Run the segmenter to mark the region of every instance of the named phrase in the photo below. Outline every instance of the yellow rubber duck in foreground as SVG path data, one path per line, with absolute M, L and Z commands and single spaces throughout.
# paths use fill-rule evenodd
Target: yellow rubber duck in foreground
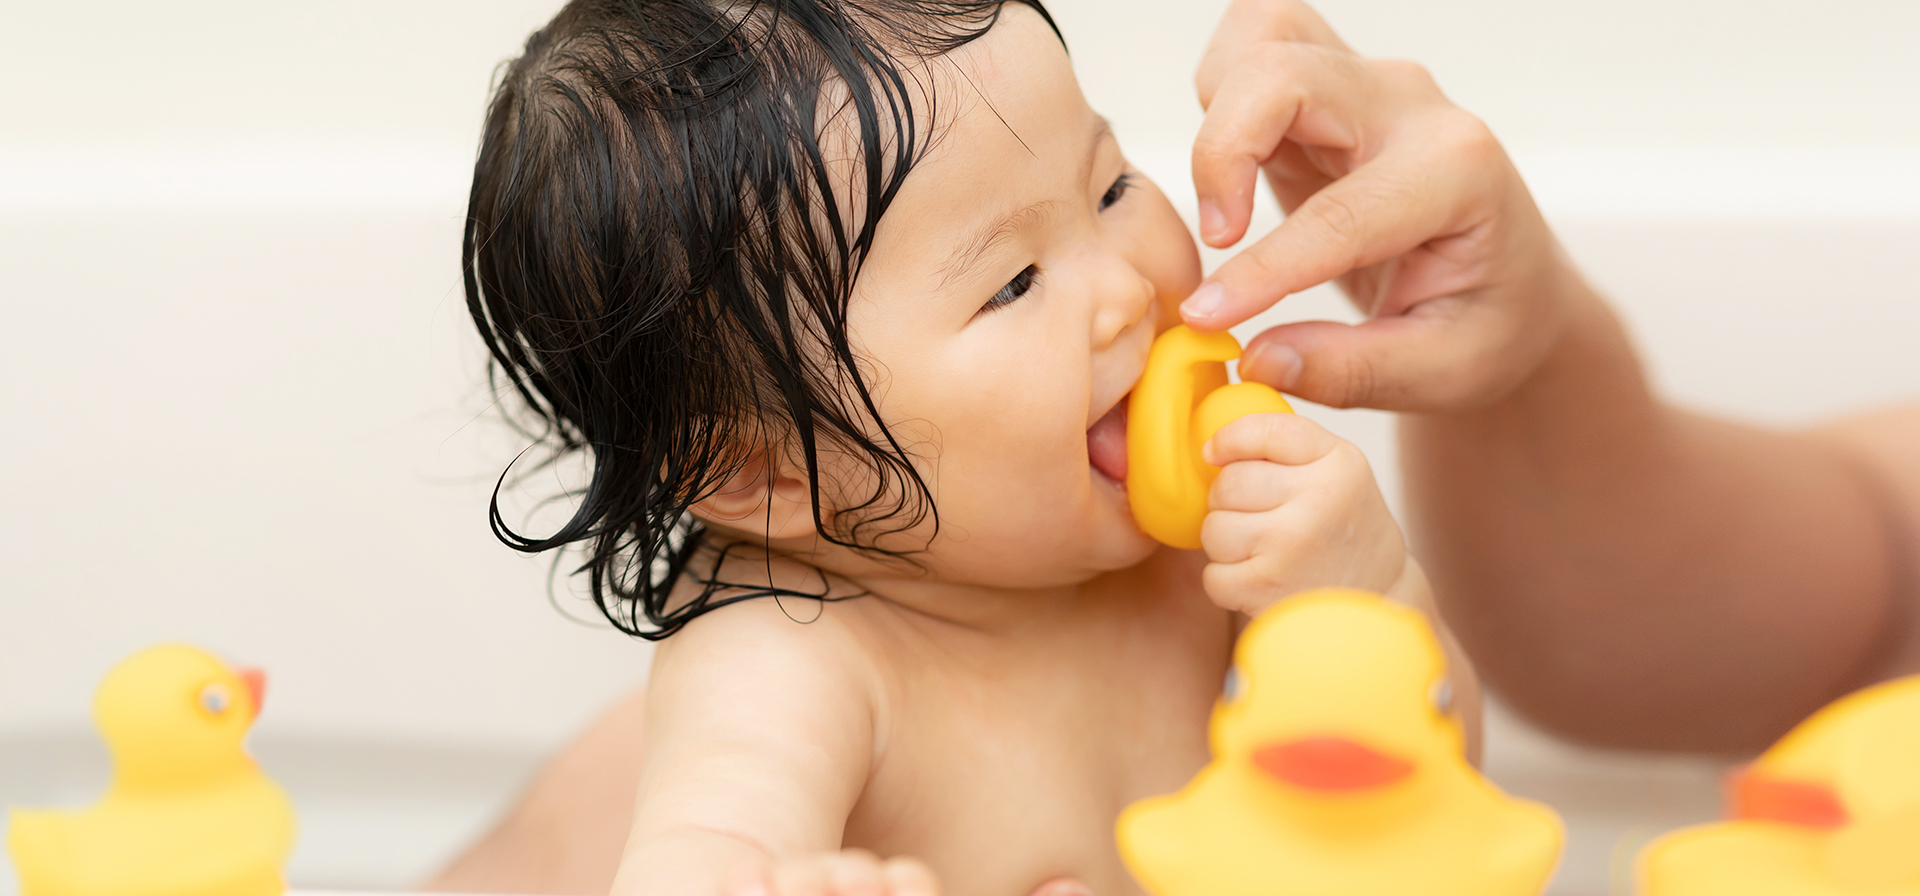
M 260 707 L 265 680 L 257 670 L 233 670 L 214 657 L 193 647 L 168 645 L 139 652 L 112 670 L 95 695 L 94 716 L 114 762 L 113 778 L 105 796 L 96 806 L 80 811 L 12 811 L 7 843 L 20 880 L 20 896 L 274 896 L 285 891 L 281 868 L 294 843 L 294 816 L 289 800 L 244 751 L 242 742 Z
M 1140 883 L 1155 896 L 1530 896 L 1545 886 L 1561 852 L 1562 828 L 1552 809 L 1504 795 L 1464 761 L 1462 727 L 1448 712 L 1444 654 L 1422 615 L 1367 592 L 1327 588 L 1282 600 L 1250 623 L 1236 649 L 1236 672 L 1242 689 L 1215 708 L 1210 729 L 1213 761 L 1180 792 L 1135 803 L 1121 814 L 1117 827 L 1121 856 Z
M 1872 686 L 1839 700 L 1805 720 L 1732 780 L 1733 821 L 1674 831 L 1651 844 L 1641 855 L 1642 894 L 1655 896 L 1920 896 L 1920 675 Z
M 1200 333 L 1181 324 L 1159 335 L 1153 343 L 1145 371 L 1130 396 L 1127 412 L 1127 486 L 1130 508 L 1140 529 L 1164 545 L 1189 550 L 1201 548 L 1200 529 L 1208 508 L 1208 493 L 1220 469 L 1201 460 L 1201 448 L 1225 423 L 1252 413 L 1292 413 L 1292 408 L 1280 393 L 1260 383 L 1229 384 L 1225 363 L 1239 358 L 1242 348 L 1229 332 Z

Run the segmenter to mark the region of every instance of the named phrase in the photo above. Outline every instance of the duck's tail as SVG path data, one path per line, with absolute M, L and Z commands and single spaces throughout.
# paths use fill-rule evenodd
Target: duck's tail
M 61 835 L 59 813 L 29 810 L 16 808 L 9 811 L 7 830 L 7 848 L 19 882 L 19 896 L 36 896 L 47 891 L 49 869 L 61 867 L 66 848 L 66 839 Z

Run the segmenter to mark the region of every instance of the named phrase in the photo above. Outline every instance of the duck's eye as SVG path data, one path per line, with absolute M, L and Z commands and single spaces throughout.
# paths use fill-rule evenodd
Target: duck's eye
M 1429 693 L 1429 699 L 1435 710 L 1443 716 L 1452 712 L 1454 695 L 1451 681 L 1447 678 L 1443 678 L 1434 684 Z
M 1099 209 L 1104 210 L 1121 200 L 1134 184 L 1133 176 L 1128 173 L 1123 173 L 1114 181 L 1103 195 L 1099 203 Z
M 225 684 L 217 683 L 211 683 L 202 688 L 199 694 L 198 701 L 202 709 L 211 715 L 217 716 L 222 714 L 232 705 L 232 694 Z
M 1226 674 L 1223 685 L 1223 698 L 1229 702 L 1236 700 L 1244 693 L 1245 687 L 1243 678 L 1238 671 L 1237 667 L 1230 667 Z

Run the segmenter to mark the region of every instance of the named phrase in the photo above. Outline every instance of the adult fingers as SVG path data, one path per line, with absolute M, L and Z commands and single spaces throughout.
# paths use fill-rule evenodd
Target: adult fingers
M 1181 304 L 1181 312 L 1188 325 L 1208 331 L 1228 328 L 1273 305 L 1282 298 L 1363 267 L 1391 259 L 1445 234 L 1462 209 L 1464 186 L 1446 182 L 1454 166 L 1424 155 L 1420 148 L 1392 148 L 1310 196 L 1273 231 L 1222 264 L 1202 287 Z
M 1310 7 L 1299 0 L 1237 0 L 1228 9 L 1215 29 L 1196 72 L 1195 85 L 1202 107 L 1209 107 L 1222 80 L 1247 47 L 1265 41 L 1287 41 L 1311 43 L 1346 52 L 1351 52 L 1326 22 Z
M 1264 413 L 1248 415 L 1225 424 L 1202 448 L 1203 459 L 1208 463 L 1223 467 L 1238 461 L 1267 461 L 1278 464 L 1299 465 L 1313 462 L 1331 452 L 1339 443 L 1338 439 L 1318 424 L 1297 414 Z
M 1284 142 L 1351 151 L 1363 127 L 1373 125 L 1396 111 L 1369 100 L 1365 64 L 1356 57 L 1309 43 L 1266 42 L 1249 47 L 1231 73 L 1226 76 L 1196 138 L 1192 154 L 1192 173 L 1199 203 L 1201 238 L 1219 248 L 1239 241 L 1251 219 L 1259 167 L 1275 155 Z
M 1340 408 L 1361 406 L 1393 411 L 1414 412 L 1472 404 L 1478 395 L 1499 393 L 1508 375 L 1487 360 L 1506 357 L 1514 335 L 1510 323 L 1490 309 L 1447 297 L 1424 303 L 1404 315 L 1374 319 L 1355 325 L 1323 321 L 1308 321 L 1274 327 L 1252 338 L 1238 366 L 1242 379 L 1266 383 L 1312 402 Z

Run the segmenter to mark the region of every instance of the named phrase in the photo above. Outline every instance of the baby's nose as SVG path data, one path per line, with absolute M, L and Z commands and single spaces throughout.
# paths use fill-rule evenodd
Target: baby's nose
M 1129 265 L 1120 264 L 1112 276 L 1098 286 L 1093 331 L 1093 345 L 1098 348 L 1107 346 L 1144 318 L 1152 308 L 1156 292 L 1153 283 Z

